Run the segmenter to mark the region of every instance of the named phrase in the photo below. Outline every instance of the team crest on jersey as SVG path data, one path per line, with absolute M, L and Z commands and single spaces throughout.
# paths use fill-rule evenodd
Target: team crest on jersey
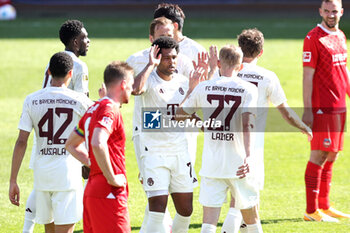
M 311 53 L 312 52 L 303 52 L 303 62 L 310 62 L 311 60 L 311 56 L 312 58 Z
M 323 141 L 323 145 L 326 149 L 327 148 L 331 145 L 331 139 L 329 138 L 325 138 Z
M 182 87 L 179 88 L 179 93 L 182 95 L 186 94 L 185 93 Z
M 147 181 L 148 186 L 153 186 L 154 184 L 154 180 L 152 178 L 148 178 Z
M 106 115 L 99 123 L 103 126 L 109 130 L 110 130 L 113 122 L 111 118 L 110 117 L 106 117 Z
M 162 115 L 160 111 L 158 110 L 156 111 L 144 111 L 143 114 L 143 128 L 146 129 L 160 129 L 161 127 L 161 115 Z

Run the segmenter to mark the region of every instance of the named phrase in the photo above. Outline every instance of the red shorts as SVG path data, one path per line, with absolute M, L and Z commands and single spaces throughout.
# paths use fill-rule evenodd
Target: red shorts
M 97 233 L 101 232 L 108 233 L 130 233 L 131 231 L 129 216 L 128 210 L 126 202 L 119 199 L 110 199 L 102 198 L 88 197 L 84 196 L 84 200 L 83 205 L 84 205 L 83 220 L 83 227 L 84 233 Z
M 344 131 L 346 119 L 346 112 L 342 113 L 332 114 L 314 114 L 313 129 L 312 127 L 313 133 L 313 138 L 311 142 L 311 150 L 317 150 L 333 152 L 337 152 L 343 150 L 344 136 Z
M 103 175 L 97 175 L 89 178 L 89 180 L 85 190 L 83 202 L 84 207 L 83 216 L 83 223 L 84 233 L 98 233 L 102 232 L 107 233 L 130 233 L 131 231 L 128 209 L 127 202 L 127 193 L 124 188 L 114 188 L 105 182 L 106 180 Z

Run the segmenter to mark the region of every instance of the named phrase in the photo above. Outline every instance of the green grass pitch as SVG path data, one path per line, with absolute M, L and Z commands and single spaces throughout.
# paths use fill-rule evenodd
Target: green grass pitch
M 46 18 L 44 19 L 21 19 L 11 22 L 0 22 L 0 169 L 0 232 L 21 232 L 23 222 L 26 198 L 32 190 L 33 174 L 28 167 L 32 141 L 31 137 L 18 179 L 21 192 L 21 206 L 17 207 L 11 205 L 8 199 L 8 189 L 12 152 L 18 132 L 17 126 L 25 96 L 41 88 L 45 68 L 52 54 L 64 48 L 58 38 L 58 30 L 64 18 Z M 302 218 L 305 208 L 304 172 L 309 156 L 309 145 L 305 136 L 297 132 L 288 133 L 265 133 L 265 165 L 266 177 L 265 188 L 261 194 L 260 215 L 264 232 L 350 232 L 350 220 L 342 220 L 338 223 L 326 223 L 304 222 Z M 236 37 L 244 28 L 256 27 L 264 32 L 266 41 L 263 56 L 258 64 L 276 72 L 287 95 L 289 106 L 302 107 L 302 67 L 301 60 L 303 36 L 319 22 L 318 18 L 290 18 L 282 20 L 275 18 L 263 18 L 246 19 L 238 18 L 220 19 L 192 18 L 188 17 L 184 29 L 184 34 L 194 38 L 206 48 L 213 44 L 220 46 L 229 43 L 237 44 Z M 87 64 L 89 69 L 91 99 L 97 99 L 97 90 L 101 84 L 103 71 L 106 65 L 113 60 L 126 60 L 129 55 L 149 46 L 148 35 L 148 26 L 150 19 L 99 19 L 83 18 L 91 40 L 90 48 L 87 56 L 82 58 Z M 129 203 L 132 230 L 137 233 L 141 225 L 146 200 L 145 195 L 137 179 L 138 172 L 131 137 L 131 123 L 133 108 L 133 101 L 127 105 L 123 106 L 122 111 L 126 128 L 127 141 L 126 143 L 127 171 L 130 190 Z M 346 212 L 350 212 L 350 134 L 346 133 L 344 150 L 340 155 L 334 169 L 331 197 L 335 207 Z M 194 190 L 194 209 L 189 232 L 200 232 L 202 208 L 198 201 L 199 188 Z M 200 169 L 203 134 L 198 137 L 197 161 L 195 169 L 197 173 Z M 343 19 L 341 27 L 349 37 L 350 33 L 350 24 L 348 19 Z M 219 222 L 218 233 L 228 208 L 227 203 L 223 208 Z M 83 232 L 81 221 L 75 228 L 75 232 Z M 34 232 L 43 232 L 43 226 L 37 224 Z M 175 212 L 170 201 L 171 214 Z

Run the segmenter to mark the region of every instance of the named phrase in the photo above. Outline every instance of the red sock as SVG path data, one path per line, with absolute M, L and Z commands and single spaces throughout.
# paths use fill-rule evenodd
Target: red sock
M 306 196 L 306 200 L 307 206 L 306 211 L 307 213 L 311 213 L 315 212 L 318 207 L 318 198 L 319 190 L 321 179 L 321 175 L 322 167 L 313 163 L 309 161 L 306 168 L 305 175 Z
M 320 209 L 329 209 L 330 206 L 329 199 L 330 186 L 331 186 L 332 173 L 333 161 L 331 162 L 327 161 L 324 165 L 322 171 L 321 176 L 320 193 L 319 191 L 318 204 Z

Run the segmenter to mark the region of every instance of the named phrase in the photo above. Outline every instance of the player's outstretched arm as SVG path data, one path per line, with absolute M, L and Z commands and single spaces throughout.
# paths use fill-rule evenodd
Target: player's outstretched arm
M 20 190 L 17 183 L 17 178 L 22 161 L 24 157 L 27 145 L 28 138 L 30 134 L 30 132 L 20 130 L 19 133 L 14 149 L 13 153 L 11 171 L 9 189 L 9 198 L 12 204 L 19 206 L 20 196 Z
M 84 144 L 84 137 L 78 135 L 74 130 L 70 135 L 66 142 L 65 146 L 67 150 L 68 151 L 72 154 L 71 155 L 81 162 L 83 164 L 88 167 L 90 167 L 90 160 L 88 156 L 88 153 Z
M 149 57 L 149 61 L 147 65 L 145 67 L 134 79 L 133 89 L 132 94 L 135 95 L 141 95 L 144 91 L 143 89 L 148 78 L 151 73 L 154 69 L 156 67 L 159 65 L 161 58 L 161 54 L 159 54 L 160 49 L 159 49 L 157 45 L 151 47 Z
M 103 173 L 109 184 L 116 187 L 125 187 L 126 185 L 126 179 L 124 175 L 123 174 L 119 174 L 115 175 L 114 174 L 110 160 L 108 147 L 107 143 L 109 136 L 107 132 L 104 129 L 100 128 L 95 128 L 92 135 L 91 144 L 95 158 L 99 167 Z
M 250 112 L 244 112 L 242 115 L 243 134 L 244 146 L 246 154 L 246 156 L 244 164 L 237 169 L 239 169 L 236 174 L 240 179 L 244 178 L 246 175 L 250 171 L 249 162 L 250 156 L 251 150 L 250 152 L 251 142 L 251 131 L 254 129 L 255 125 L 255 115 Z
M 301 132 L 307 135 L 308 137 L 308 141 L 311 141 L 313 136 L 312 134 L 312 130 L 304 123 L 301 120 L 297 114 L 289 107 L 287 103 L 283 103 L 278 106 L 277 107 L 283 118 L 291 125 L 301 130 Z
M 313 80 L 314 72 L 315 74 L 315 70 L 314 68 L 305 66 L 303 69 L 303 96 L 304 108 L 304 112 L 302 118 L 302 120 L 308 127 L 312 128 L 313 122 L 312 103 Z

